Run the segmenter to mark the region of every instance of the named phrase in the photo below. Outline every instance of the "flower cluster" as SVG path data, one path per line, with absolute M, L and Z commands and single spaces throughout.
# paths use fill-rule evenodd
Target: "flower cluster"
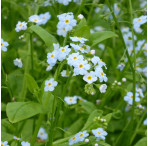
M 69 145 L 72 145 L 81 141 L 84 141 L 85 137 L 88 137 L 89 135 L 86 130 L 85 131 L 77 133 L 76 135 L 69 139 Z
M 83 99 L 83 98 L 79 96 L 75 96 L 71 97 L 67 96 L 64 98 L 64 100 L 68 105 L 72 105 L 77 103 L 77 100 L 86 102 L 87 101 Z
M 57 34 L 61 36 L 66 37 L 67 32 L 72 30 L 74 26 L 76 26 L 77 21 L 74 19 L 74 16 L 72 12 L 68 12 L 70 13 L 64 13 L 57 16 L 59 20 L 58 24 L 57 25 Z

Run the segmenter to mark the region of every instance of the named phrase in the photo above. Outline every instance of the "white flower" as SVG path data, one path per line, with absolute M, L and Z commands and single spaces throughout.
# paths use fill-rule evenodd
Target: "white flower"
M 137 43 L 137 47 L 135 48 L 138 52 L 141 48 L 143 44 L 144 45 L 145 40 L 139 40 Z
M 47 1 L 44 1 L 43 5 L 44 7 L 51 6 L 50 0 L 45 0 Z
M 142 97 L 144 97 L 144 96 L 143 92 L 141 88 L 136 88 L 136 92 Z
M 105 136 L 107 136 L 107 132 L 102 129 L 104 128 L 96 128 L 98 129 L 93 129 L 92 132 L 95 136 L 97 139 L 98 141 L 100 139 L 105 140 Z
M 145 125 L 147 125 L 147 118 L 146 118 L 143 123 Z
M 142 32 L 142 30 L 139 25 L 134 25 L 133 27 L 135 31 L 135 32 L 140 33 Z
M 141 15 L 143 16 L 141 16 L 138 18 L 134 18 L 133 20 L 133 24 L 139 26 L 139 27 L 143 24 L 147 22 L 147 16 Z
M 129 103 L 128 104 L 132 105 L 133 103 L 133 93 L 132 92 L 128 92 L 126 96 L 124 98 L 125 101 Z M 138 98 L 139 94 L 136 93 L 135 96 L 135 102 L 139 102 L 140 100 L 139 96 Z
M 100 82 L 104 82 L 103 81 L 107 82 L 108 78 L 107 78 L 105 73 L 103 72 L 102 68 L 98 68 L 100 67 L 96 68 L 95 72 L 97 77 L 99 77 Z
M 23 21 L 25 22 L 22 22 L 18 21 L 18 22 L 15 29 L 17 33 L 18 32 L 22 30 L 26 30 L 27 28 L 27 22 Z
M 7 141 L 2 142 L 1 140 L 1 146 L 9 146 Z
M 122 81 L 125 82 L 126 82 L 126 78 L 122 78 Z
M 79 140 L 77 136 L 76 135 L 74 136 L 73 137 L 69 139 L 69 145 L 73 145 L 75 143 L 79 142 Z
M 121 82 L 119 82 L 116 84 L 121 85 Z
M 114 11 L 115 15 L 118 15 L 120 11 L 120 8 L 119 8 L 117 3 L 115 3 L 114 6 Z
M 53 43 L 54 49 L 55 50 L 59 50 L 60 47 L 58 43 L 54 44 L 56 43 Z
M 85 131 L 77 133 L 76 136 L 78 137 L 79 141 L 84 141 L 85 138 L 89 136 L 89 135 L 86 130 Z
M 98 146 L 97 142 L 95 145 L 96 146 Z
M 85 17 L 81 14 L 79 14 L 78 17 L 79 19 L 83 19 Z
M 101 26 L 97 26 L 93 29 L 96 31 L 103 31 L 105 29 Z
M 67 4 L 68 6 L 69 2 L 73 1 L 71 0 L 56 0 L 57 2 L 62 4 L 66 6 Z
M 94 55 L 95 55 L 95 50 L 91 50 L 91 54 Z
M 15 66 L 19 66 L 17 67 L 22 68 L 23 65 L 21 59 L 15 58 L 17 59 L 13 60 Z
M 5 52 L 7 51 L 7 46 L 9 45 L 7 41 L 6 43 L 2 38 L 1 41 L 1 50 Z
M 102 50 L 106 49 L 105 48 L 105 45 L 103 44 L 99 44 L 98 47 Z
M 47 23 L 47 22 L 51 17 L 50 13 L 49 12 L 45 12 L 47 13 L 41 14 L 39 16 L 41 21 L 37 24 L 42 25 L 43 23 L 43 25 Z
M 86 71 L 90 69 L 90 65 L 88 63 L 86 59 L 85 61 L 81 61 L 77 62 L 77 64 L 75 66 L 74 71 L 75 75 L 85 75 L 85 74 L 88 72 Z
M 70 74 L 70 72 L 66 70 L 64 70 L 61 72 L 61 76 L 64 77 L 68 77 Z
M 121 72 L 124 68 L 125 66 L 125 64 L 124 63 L 120 63 L 117 67 L 118 70 L 119 68 Z
M 55 82 L 53 78 L 49 79 L 51 80 L 46 80 L 45 82 L 45 86 L 44 91 L 53 91 L 56 86 L 57 86 L 58 82 L 56 80 Z
M 30 143 L 28 142 L 22 141 L 21 144 L 23 146 L 30 146 Z
M 89 141 L 89 139 L 85 139 L 85 142 L 88 143 Z
M 74 42 L 79 42 L 83 44 L 84 44 L 85 41 L 87 41 L 89 40 L 81 37 L 74 36 L 76 37 L 70 37 L 70 39 Z
M 65 97 L 64 100 L 68 105 L 76 104 L 77 102 L 77 97 L 75 96 L 73 97 Z
M 41 139 L 42 140 L 47 140 L 48 139 L 48 135 L 45 130 L 45 129 L 41 127 L 39 130 L 37 137 Z
M 79 47 L 79 49 L 82 53 L 86 53 L 90 52 L 90 46 L 83 44 L 79 44 L 80 49 Z
M 96 70 L 99 66 L 100 69 L 102 66 L 105 66 L 106 69 L 106 64 L 101 60 L 103 59 L 98 58 L 100 57 L 94 56 L 91 60 L 94 65 L 97 65 Z
M 48 71 L 52 70 L 53 66 L 49 64 L 46 69 L 46 71 Z
M 60 47 L 58 57 L 59 62 L 60 61 L 64 60 L 71 50 L 67 44 L 65 47 Z
M 57 29 L 57 34 L 60 36 L 66 37 L 67 31 L 66 32 L 65 28 L 59 28 L 61 29 Z
M 121 30 L 124 34 L 125 33 L 129 32 L 129 27 L 122 27 Z
M 56 64 L 58 57 L 58 52 L 59 51 L 55 50 L 51 53 L 48 53 L 47 56 L 47 63 L 50 64 Z
M 91 71 L 92 72 L 85 74 L 87 75 L 83 76 L 83 80 L 90 84 L 96 81 L 97 81 L 97 76 L 96 78 L 95 72 Z
M 41 16 L 35 15 L 33 15 L 29 17 L 29 22 L 33 22 L 37 24 L 40 24 L 42 21 L 40 17 Z
M 105 93 L 107 88 L 107 85 L 106 84 L 102 84 L 99 88 L 99 89 L 101 93 Z
M 74 66 L 78 63 L 76 62 L 83 61 L 84 58 L 81 54 L 80 56 L 78 51 L 77 53 L 73 53 L 69 55 L 67 59 L 67 63 L 71 66 Z
M 72 12 L 68 13 L 64 13 L 60 15 L 56 16 L 59 18 L 59 23 L 58 21 L 57 28 L 60 29 L 65 29 L 65 31 L 69 31 L 73 29 L 74 26 L 76 26 L 76 22 L 78 21 L 75 20 Z
M 13 136 L 13 139 L 20 140 L 22 139 L 16 136 Z

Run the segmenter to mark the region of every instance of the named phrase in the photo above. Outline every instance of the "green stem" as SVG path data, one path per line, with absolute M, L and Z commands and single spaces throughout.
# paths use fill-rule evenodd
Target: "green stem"
M 78 11 L 76 16 L 80 14 L 81 14 L 81 12 L 84 6 L 84 4 L 86 0 L 82 0 L 81 4 Z
M 34 146 L 37 136 L 39 129 L 41 125 L 42 121 L 44 117 L 44 114 L 40 114 L 39 118 L 38 119 L 36 127 L 34 133 L 32 137 L 31 146 Z
M 31 66 L 33 71 L 33 53 L 32 40 L 32 34 L 30 34 L 30 40 L 29 38 L 30 43 L 29 41 L 30 46 L 30 50 L 31 58 Z
M 107 0 L 106 1 L 106 2 L 108 6 L 108 8 L 109 8 L 115 22 L 115 24 L 116 24 L 119 31 L 119 35 L 123 44 L 125 51 L 126 49 L 126 54 L 131 68 L 133 72 L 134 69 L 130 58 L 125 42 L 121 31 L 121 30 L 117 19 L 112 9 L 109 1 Z
M 141 124 L 144 119 L 144 118 L 146 115 L 146 111 L 145 111 L 142 116 L 138 122 L 137 127 L 136 125 L 135 131 L 132 137 L 131 138 L 130 145 L 132 145 L 132 143 L 136 135 L 139 128 Z
M 133 26 L 132 24 L 131 26 L 132 32 L 132 37 L 133 47 L 134 59 L 134 63 L 133 78 L 133 98 L 132 113 L 131 118 L 132 124 L 134 121 L 134 115 L 135 105 L 135 101 L 136 87 L 136 77 L 135 73 L 136 69 L 136 57 L 135 48 L 134 33 Z M 133 18 L 132 5 L 131 0 L 129 0 L 129 4 L 130 18 L 131 24 L 134 23 L 133 22 Z

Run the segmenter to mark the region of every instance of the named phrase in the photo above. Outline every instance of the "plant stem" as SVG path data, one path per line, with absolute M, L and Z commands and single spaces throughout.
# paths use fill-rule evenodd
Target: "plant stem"
M 30 50 L 31 58 L 31 65 L 33 71 L 33 53 L 32 40 L 32 34 L 31 32 L 29 42 L 30 46 Z
M 85 1 L 86 0 L 82 0 L 81 4 L 77 13 L 76 16 L 80 14 L 81 14 L 81 12 L 83 8 Z
M 126 54 L 130 65 L 132 72 L 134 70 L 130 57 L 125 43 L 121 30 L 117 19 L 112 9 L 109 1 L 107 0 L 106 1 L 106 2 L 108 6 L 108 8 L 109 8 L 115 22 L 115 24 L 116 24 L 119 31 L 119 35 L 123 44 L 125 51 L 126 49 Z
M 134 35 L 133 24 L 132 26 L 131 24 L 132 33 L 132 39 L 133 47 L 134 59 L 134 63 L 133 78 L 133 101 L 132 110 L 131 121 L 133 124 L 134 120 L 134 115 L 135 105 L 135 101 L 136 87 L 136 78 L 135 74 L 136 68 L 136 59 L 135 46 Z M 132 6 L 131 0 L 129 0 L 129 4 L 130 18 L 131 23 L 132 25 L 133 21 L 133 17 Z

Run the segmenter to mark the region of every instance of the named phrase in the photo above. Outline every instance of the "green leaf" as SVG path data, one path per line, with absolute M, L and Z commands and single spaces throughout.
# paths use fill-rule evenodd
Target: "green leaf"
M 91 47 L 96 45 L 101 42 L 109 38 L 116 37 L 118 36 L 113 32 L 111 31 L 97 31 L 99 32 L 92 33 L 90 36 L 90 42 L 92 43 Z
M 1 102 L 1 111 L 6 111 L 6 104 Z
M 36 91 L 37 93 L 39 89 L 38 85 L 32 76 L 28 74 L 25 74 L 25 78 L 27 83 L 27 86 L 30 92 L 34 94 Z
M 1 141 L 9 141 L 13 140 L 13 135 L 6 132 L 3 132 L 2 130 L 1 137 Z
M 89 39 L 90 37 L 90 28 L 89 27 L 85 25 L 86 26 L 79 27 L 81 28 L 76 29 L 73 35 L 74 36 L 81 37 L 85 37 L 83 38 Z
M 89 117 L 87 121 L 82 130 L 83 131 L 89 128 L 89 125 L 90 127 L 93 123 L 94 121 L 94 118 L 102 115 L 103 113 L 103 111 L 101 110 L 96 110 L 92 112 Z
M 95 105 L 93 103 L 89 102 L 81 102 L 82 107 L 90 114 L 95 110 L 97 109 Z
M 143 138 L 136 143 L 135 146 L 147 146 L 147 137 L 145 137 Z
M 106 122 L 109 123 L 111 119 L 112 115 L 112 113 L 110 113 L 105 116 L 103 116 L 103 119 L 106 119 Z
M 43 113 L 44 109 L 43 111 L 43 106 L 41 104 L 32 102 L 11 102 L 13 103 L 8 103 L 6 107 L 6 111 L 8 118 L 10 122 L 15 123 L 20 121 L 31 117 L 37 114 L 42 113 Z
M 58 42 L 54 36 L 49 33 L 44 29 L 42 27 L 35 25 L 33 25 L 29 28 L 34 32 L 44 41 L 46 45 L 50 50 L 51 51 L 52 51 L 53 45 L 53 43 L 58 43 Z
M 76 30 L 86 25 L 87 25 L 86 19 L 84 17 L 79 23 L 76 28 Z

